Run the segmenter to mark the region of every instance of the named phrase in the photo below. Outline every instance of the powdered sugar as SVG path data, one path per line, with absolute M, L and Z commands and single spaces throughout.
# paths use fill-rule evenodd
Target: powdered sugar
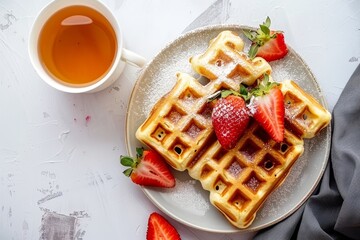
M 183 181 L 177 180 L 176 183 L 176 187 L 173 189 L 169 189 L 166 193 L 170 198 L 172 204 L 185 210 L 192 214 L 200 216 L 204 216 L 210 207 L 208 200 L 203 197 L 197 190 L 196 184 L 199 183 L 195 180 L 187 180 Z
M 231 175 L 235 178 L 237 178 L 242 171 L 243 169 L 240 164 L 236 161 L 233 161 L 229 167 L 228 166 L 227 170 L 230 174 Z
M 254 102 L 255 98 L 253 95 L 250 99 L 249 104 L 248 102 L 247 107 L 251 116 L 253 116 L 256 112 L 257 110 L 255 109 L 257 109 Z
M 260 183 L 257 178 L 256 179 L 253 175 L 246 183 L 245 185 L 251 189 L 251 190 L 256 191 L 258 188 L 260 184 Z

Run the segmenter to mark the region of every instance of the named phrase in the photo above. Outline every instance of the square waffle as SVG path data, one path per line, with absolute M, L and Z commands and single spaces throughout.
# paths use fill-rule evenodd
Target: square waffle
M 256 57 L 253 59 L 248 58 L 247 54 L 243 52 L 244 46 L 243 40 L 236 34 L 230 31 L 222 31 L 217 37 L 210 41 L 208 49 L 203 53 L 190 58 L 190 62 L 194 70 L 203 76 L 211 80 L 220 79 L 227 79 L 239 85 L 239 83 L 243 83 L 247 85 L 251 85 L 265 73 L 270 75 L 271 71 L 271 67 L 266 60 L 260 57 Z
M 252 121 L 234 148 L 230 150 L 223 149 L 216 138 L 211 120 L 212 107 L 207 100 L 210 95 L 224 88 L 237 90 L 242 80 L 221 76 L 210 79 L 208 83 L 203 83 L 189 75 L 184 73 L 178 73 L 176 85 L 156 103 L 145 122 L 138 129 L 135 136 L 143 143 L 160 153 L 169 164 L 174 168 L 181 171 L 188 170 L 191 177 L 201 182 L 203 189 L 210 191 L 210 202 L 228 219 L 230 223 L 239 228 L 247 228 L 253 221 L 257 212 L 266 199 L 284 180 L 292 166 L 304 151 L 304 145 L 303 138 L 310 138 L 314 136 L 323 128 L 329 124 L 332 115 L 312 97 L 291 80 L 283 81 L 280 87 L 285 99 L 285 134 L 283 143 L 275 143 L 256 122 Z M 198 56 L 220 56 L 212 46 L 218 41 L 219 36 L 210 42 L 210 46 L 204 54 Z M 236 52 L 244 46 L 229 43 L 229 36 L 225 42 Z M 195 65 L 200 62 L 192 58 L 191 62 L 195 70 L 204 68 Z M 260 67 L 259 69 L 268 69 L 259 76 L 255 70 L 256 79 L 270 69 Z M 238 41 L 235 36 L 231 41 Z M 251 67 L 258 68 L 259 64 Z M 227 31 L 226 35 L 233 34 Z M 200 71 L 201 75 L 208 77 Z M 249 77 L 245 79 L 253 79 Z
M 207 101 L 207 96 L 211 93 L 216 92 L 220 86 L 211 81 L 207 86 L 203 86 L 198 80 L 187 74 L 183 73 L 177 73 L 177 82 L 171 91 L 157 102 L 153 108 L 148 118 L 138 129 L 136 133 L 137 138 L 150 147 L 156 150 L 163 155 L 170 165 L 177 170 L 182 171 L 187 169 L 188 163 L 192 161 L 200 150 L 206 143 L 209 137 L 213 136 L 213 129 L 211 121 L 211 108 Z
M 286 80 L 281 84 L 281 91 L 283 92 L 285 105 L 285 116 L 286 120 L 285 122 L 290 129 L 299 136 L 303 138 L 312 138 L 328 125 L 331 119 L 331 114 L 309 94 L 301 88 L 294 81 Z
M 286 129 L 283 143 L 277 143 L 270 138 L 260 125 L 253 121 L 244 133 L 235 148 L 228 150 L 224 150 L 216 139 L 213 139 L 207 143 L 207 148 L 189 164 L 188 171 L 191 177 L 200 181 L 203 188 L 210 192 L 210 202 L 223 213 L 226 218 L 235 226 L 239 228 L 246 228 L 251 224 L 255 217 L 257 211 L 272 191 L 284 180 L 290 169 L 303 152 L 304 148 L 303 140 Z

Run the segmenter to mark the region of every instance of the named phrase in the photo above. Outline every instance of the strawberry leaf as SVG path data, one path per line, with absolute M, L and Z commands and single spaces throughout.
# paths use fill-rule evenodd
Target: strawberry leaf
M 221 97 L 224 98 L 225 98 L 230 95 L 237 95 L 235 96 L 239 95 L 239 93 L 235 91 L 231 90 L 225 90 L 221 91 Z
M 248 93 L 247 88 L 242 84 L 240 84 L 240 94 L 243 95 L 247 95 Z
M 240 94 L 243 98 L 245 102 L 249 100 L 251 98 L 251 94 L 250 93 L 247 89 L 243 84 L 240 84 Z
M 263 34 L 268 35 L 270 34 L 270 30 L 268 26 L 264 25 L 260 25 L 260 28 L 263 33 Z
M 218 98 L 225 98 L 230 95 L 234 95 L 238 96 L 241 95 L 237 92 L 233 90 L 220 90 L 216 92 L 207 97 L 207 101 L 209 102 L 213 101 Z
M 133 170 L 132 168 L 129 168 L 124 171 L 123 172 L 124 175 L 128 177 L 130 177 L 131 174 Z
M 250 30 L 243 30 L 244 35 L 251 41 L 254 41 L 256 37 L 256 33 L 255 35 L 254 32 Z
M 248 55 L 250 59 L 256 58 L 255 57 L 258 51 L 259 46 L 256 44 L 252 44 L 249 50 Z
M 121 156 L 120 159 L 122 165 L 125 166 L 132 167 L 134 165 L 134 161 L 131 157 L 125 156 Z
M 268 94 L 272 88 L 279 85 L 277 82 L 270 82 L 269 75 L 264 73 L 263 78 L 256 88 L 252 89 L 251 94 L 252 95 L 256 97 L 258 96 L 262 96 Z M 257 80 L 260 81 L 260 80 L 261 79 Z
M 271 24 L 271 21 L 269 17 L 267 15 L 267 17 L 264 23 L 262 24 L 268 27 L 269 28 Z
M 263 77 L 262 83 L 265 85 L 267 85 L 269 82 L 269 75 L 268 74 L 264 74 Z
M 137 155 L 136 153 L 137 158 L 141 158 L 143 155 L 143 153 L 144 149 L 142 148 L 136 148 L 136 151 Z

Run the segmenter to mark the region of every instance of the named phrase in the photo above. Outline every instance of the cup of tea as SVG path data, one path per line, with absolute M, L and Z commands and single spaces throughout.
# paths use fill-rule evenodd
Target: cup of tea
M 145 65 L 146 61 L 144 58 L 137 54 L 124 48 L 123 37 L 122 32 L 114 15 L 104 4 L 96 0 L 75 0 L 69 1 L 59 0 L 55 0 L 42 9 L 36 18 L 30 33 L 29 42 L 29 53 L 31 61 L 35 69 L 42 79 L 51 86 L 64 92 L 74 93 L 95 92 L 102 90 L 109 86 L 119 77 L 123 70 L 126 63 L 141 67 Z

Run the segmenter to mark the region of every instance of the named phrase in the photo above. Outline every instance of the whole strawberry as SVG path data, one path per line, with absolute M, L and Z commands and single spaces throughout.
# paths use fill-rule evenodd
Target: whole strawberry
M 133 182 L 137 184 L 145 186 L 162 187 L 170 188 L 175 186 L 175 179 L 164 160 L 158 153 L 153 150 L 145 150 L 142 148 L 137 148 L 137 154 L 136 159 L 128 156 L 121 156 L 120 159 L 122 165 L 130 167 L 123 172 L 126 176 L 130 177 Z
M 246 128 L 248 124 L 250 119 L 248 111 L 244 100 L 242 97 L 234 95 L 228 95 L 217 100 L 213 109 L 212 114 L 212 122 L 214 129 L 216 135 L 219 142 L 223 148 L 228 150 L 234 148 L 236 144 Z

